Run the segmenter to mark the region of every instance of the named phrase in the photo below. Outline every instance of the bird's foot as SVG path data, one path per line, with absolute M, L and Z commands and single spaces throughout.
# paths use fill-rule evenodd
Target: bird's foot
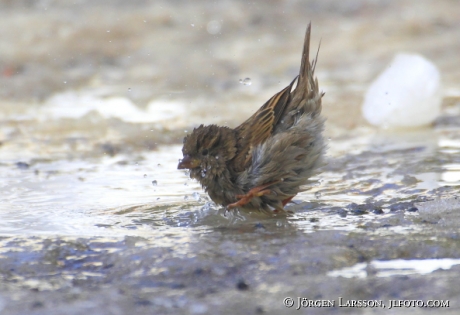
M 232 209 L 237 207 L 241 207 L 245 205 L 251 201 L 251 199 L 265 195 L 271 194 L 273 192 L 269 189 L 265 189 L 281 181 L 274 181 L 263 185 L 252 188 L 247 194 L 241 195 L 236 195 L 236 198 L 240 199 L 237 202 L 227 205 L 227 210 Z

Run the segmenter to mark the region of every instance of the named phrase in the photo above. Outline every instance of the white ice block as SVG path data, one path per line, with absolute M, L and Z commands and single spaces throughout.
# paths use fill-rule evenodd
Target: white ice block
M 362 108 L 363 115 L 368 122 L 373 125 L 386 128 L 411 127 L 416 127 L 430 124 L 439 115 L 442 101 L 440 74 L 436 66 L 431 62 L 422 56 L 414 54 L 397 54 L 389 66 L 371 85 L 366 93 L 364 102 Z

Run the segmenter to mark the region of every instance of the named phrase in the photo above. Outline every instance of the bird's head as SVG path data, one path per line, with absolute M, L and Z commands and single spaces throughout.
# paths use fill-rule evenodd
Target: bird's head
M 234 130 L 226 127 L 221 127 L 214 125 L 205 126 L 201 125 L 194 129 L 193 132 L 184 138 L 184 144 L 182 149 L 183 157 L 179 162 L 178 169 L 191 169 L 191 175 L 195 174 L 205 178 L 207 173 L 219 175 L 225 167 L 227 161 L 231 160 L 236 154 L 236 139 Z

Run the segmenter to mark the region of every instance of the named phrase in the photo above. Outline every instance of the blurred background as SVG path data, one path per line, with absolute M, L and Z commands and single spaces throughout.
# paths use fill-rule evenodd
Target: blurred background
M 321 89 L 326 92 L 323 105 L 325 115 L 328 119 L 327 134 L 339 136 L 365 123 L 359 114 L 364 93 L 369 84 L 398 52 L 413 52 L 421 54 L 436 64 L 441 71 L 445 104 L 449 105 L 460 97 L 460 71 L 458 55 L 460 48 L 460 2 L 453 0 L 428 1 L 348 0 L 339 2 L 330 0 L 211 1 L 118 1 L 62 0 L 58 1 L 0 0 L 0 131 L 0 156 L 19 153 L 26 159 L 38 158 L 46 151 L 47 156 L 94 156 L 150 150 L 160 144 L 181 143 L 184 131 L 202 123 L 216 123 L 234 126 L 243 121 L 270 97 L 289 83 L 298 71 L 304 33 L 308 23 L 312 22 L 312 53 L 316 52 L 321 40 L 317 73 Z

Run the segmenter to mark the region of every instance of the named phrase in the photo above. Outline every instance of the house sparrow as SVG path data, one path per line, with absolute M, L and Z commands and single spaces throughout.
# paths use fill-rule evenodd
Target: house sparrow
M 183 156 L 178 165 L 178 169 L 189 169 L 191 178 L 198 180 L 214 202 L 230 209 L 237 208 L 247 212 L 258 211 L 268 214 L 286 214 L 284 207 L 298 192 L 305 190 L 300 187 L 309 183 L 309 179 L 323 163 L 323 158 L 326 148 L 322 134 L 325 120 L 321 115 L 321 99 L 324 93 L 319 91 L 318 82 L 314 75 L 317 57 L 310 63 L 309 54 L 311 23 L 306 31 L 299 75 L 285 88 L 276 94 L 246 121 L 234 129 L 213 125 L 205 126 L 201 125 L 184 138 Z

